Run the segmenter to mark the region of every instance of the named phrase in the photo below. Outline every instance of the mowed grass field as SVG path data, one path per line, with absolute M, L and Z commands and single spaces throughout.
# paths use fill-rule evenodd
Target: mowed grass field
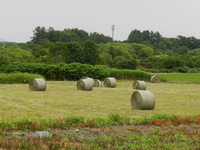
M 129 80 L 117 80 L 117 88 L 94 88 L 93 91 L 81 91 L 76 89 L 76 81 L 47 81 L 47 91 L 42 92 L 34 91 L 30 91 L 27 84 L 0 84 L 0 103 L 1 101 L 0 110 L 0 120 L 16 120 L 25 118 L 32 119 L 37 119 L 62 118 L 70 116 L 82 116 L 85 118 L 89 118 L 100 117 L 105 118 L 111 113 L 115 113 L 132 118 L 136 117 L 140 117 L 151 116 L 157 114 L 167 114 L 184 115 L 200 114 L 200 84 L 185 84 L 163 83 L 147 83 L 147 89 L 153 92 L 156 98 L 156 105 L 154 110 L 131 110 L 131 96 L 134 91 L 132 87 L 133 81 Z

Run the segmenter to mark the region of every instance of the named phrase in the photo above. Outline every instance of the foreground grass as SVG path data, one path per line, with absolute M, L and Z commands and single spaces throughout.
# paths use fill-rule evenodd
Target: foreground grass
M 167 81 L 171 81 L 186 82 L 199 82 L 200 84 L 200 73 L 168 73 L 164 74 L 157 74 L 164 79 L 166 79 Z
M 39 121 L 37 122 L 21 120 L 21 121 L 0 122 L 0 148 L 3 149 L 72 149 L 86 150 L 91 149 L 109 149 L 113 150 L 120 149 L 169 149 L 167 150 L 176 149 L 196 149 L 200 148 L 199 139 L 200 141 L 200 115 L 182 117 L 174 115 L 155 115 L 157 116 L 134 119 L 123 117 L 118 114 L 110 114 L 107 119 L 98 118 L 94 118 L 90 120 L 84 120 L 84 118 L 70 117 L 63 119 L 47 121 Z M 45 132 L 45 136 L 38 133 Z
M 89 92 L 76 90 L 76 82 L 72 81 L 65 81 L 59 82 L 51 81 L 47 82 L 47 91 L 41 92 L 29 91 L 28 85 L 20 84 L 6 84 L 0 85 L 0 99 L 1 103 L 0 108 L 0 120 L 16 120 L 26 118 L 30 119 L 35 120 L 47 119 L 64 118 L 68 116 L 84 116 L 84 118 L 89 118 L 100 117 L 105 118 L 111 113 L 115 113 L 132 118 L 147 116 L 151 116 L 157 114 L 165 114 L 188 115 L 199 113 L 200 107 L 200 101 L 199 103 L 200 95 L 199 93 L 200 89 L 200 84 L 179 84 L 161 83 L 155 84 L 151 83 L 147 83 L 147 89 L 153 92 L 156 98 L 156 105 L 154 110 L 132 110 L 130 100 L 133 92 L 132 85 L 133 81 L 127 80 L 128 81 L 121 80 L 117 82 L 117 88 L 95 88 Z
M 121 117 L 116 114 L 109 116 L 108 120 L 113 123 L 119 123 L 119 125 L 111 126 L 106 126 L 98 128 L 93 126 L 77 126 L 74 128 L 65 129 L 61 129 L 55 128 L 48 131 L 48 135 L 44 137 L 38 136 L 36 132 L 8 131 L 4 130 L 0 132 L 0 148 L 5 149 L 67 149 L 90 150 L 96 149 L 100 150 L 107 149 L 111 150 L 122 149 L 146 150 L 147 149 L 163 149 L 167 150 L 176 149 L 188 149 L 195 150 L 200 149 L 200 130 L 199 132 L 200 124 L 200 117 L 194 117 L 160 116 L 156 116 L 146 119 L 148 118 L 135 119 L 141 122 L 137 125 L 129 125 L 125 124 L 121 125 L 126 118 Z M 132 119 L 129 120 L 131 124 Z M 56 123 L 59 125 L 59 122 Z
M 39 149 L 43 150 L 48 149 L 61 149 L 94 150 L 94 149 L 101 150 L 107 149 L 112 150 L 149 150 L 160 149 L 167 150 L 178 149 L 185 150 L 189 149 L 192 150 L 196 150 L 200 149 L 200 142 L 199 144 L 200 136 L 200 132 L 196 129 L 200 126 L 191 125 L 193 126 L 181 125 L 177 127 L 164 128 L 160 127 L 152 127 L 144 126 L 136 127 L 132 126 L 123 128 L 123 129 L 119 127 L 102 129 L 92 129 L 85 131 L 84 130 L 63 132 L 63 131 L 58 134 L 57 135 L 55 131 L 54 137 L 42 138 L 36 138 L 32 137 L 26 138 L 16 138 L 18 137 L 10 138 L 4 138 L 0 137 L 0 148 L 5 149 Z

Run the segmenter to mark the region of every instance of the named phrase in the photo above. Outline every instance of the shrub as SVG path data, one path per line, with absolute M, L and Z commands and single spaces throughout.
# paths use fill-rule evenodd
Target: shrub
M 37 74 L 23 73 L 14 73 L 8 74 L 4 73 L 0 73 L 0 83 L 3 84 L 23 83 L 24 84 L 29 83 L 29 81 L 35 78 L 45 78 L 42 76 Z
M 186 73 L 189 72 L 189 68 L 184 66 L 185 67 L 180 67 L 174 68 L 172 69 L 176 72 Z
M 30 73 L 39 74 L 43 76 L 48 80 L 77 80 L 84 76 L 87 76 L 96 79 L 103 79 L 110 76 L 114 77 L 117 79 L 137 79 L 150 81 L 151 75 L 147 73 L 140 71 L 124 69 L 112 69 L 105 66 L 99 65 L 95 66 L 87 64 L 74 63 L 68 64 L 60 63 L 62 64 L 46 64 L 32 63 L 28 64 L 24 63 L 20 64 L 14 63 L 13 64 L 5 65 L 1 67 L 0 68 L 0 72 L 8 73 L 19 72 L 23 72 Z

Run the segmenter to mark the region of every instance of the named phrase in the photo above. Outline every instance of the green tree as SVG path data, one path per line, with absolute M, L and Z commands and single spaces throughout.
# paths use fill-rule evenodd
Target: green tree
M 34 58 L 32 54 L 31 55 L 31 51 L 23 49 L 21 49 L 18 45 L 14 44 L 11 45 L 6 47 L 4 46 L 0 46 L 0 65 L 7 64 L 14 62 L 34 62 Z
M 112 67 L 123 69 L 136 69 L 137 65 L 137 61 L 131 58 L 127 59 L 126 57 L 122 56 L 117 56 L 114 58 L 113 59 Z
M 98 55 L 98 57 L 97 64 L 111 66 L 112 62 L 112 55 L 111 55 L 107 52 L 100 52 Z
M 83 62 L 83 49 L 82 45 L 78 42 L 70 42 L 68 43 L 67 44 L 68 54 L 68 58 L 67 62 L 69 63 L 76 62 Z
M 188 47 L 184 46 L 180 46 L 180 47 L 174 49 L 173 51 L 179 54 L 185 54 L 189 51 Z
M 91 41 L 93 41 L 97 43 L 103 43 L 112 42 L 112 38 L 104 35 L 102 34 L 100 34 L 96 32 L 92 33 L 91 33 L 89 37 Z
M 140 43 L 144 40 L 143 39 L 141 32 L 138 30 L 135 30 L 131 31 L 131 32 L 128 37 L 127 41 L 130 43 Z
M 46 29 L 47 28 L 43 27 L 38 26 L 38 28 L 37 26 L 33 32 L 33 36 L 31 42 L 35 43 L 36 44 L 40 44 L 44 43 L 48 41 L 47 38 L 47 34 Z
M 49 46 L 49 52 L 51 60 L 53 63 L 64 63 L 68 61 L 69 59 L 69 51 L 67 47 L 67 44 L 62 42 L 54 42 L 56 43 L 51 43 Z
M 163 61 L 162 66 L 162 68 L 170 69 L 178 67 L 183 67 L 184 65 L 184 60 L 179 57 L 175 56 L 170 56 L 166 57 Z
M 86 31 L 75 28 L 70 30 L 72 31 L 78 35 L 80 39 L 80 41 L 84 41 L 89 40 L 89 35 Z
M 147 58 L 153 55 L 154 54 L 154 50 L 150 47 L 146 46 L 142 44 L 133 43 L 135 44 L 131 44 L 131 45 L 135 50 L 138 57 L 143 60 L 146 58 Z
M 188 54 L 192 56 L 200 56 L 200 48 L 199 48 L 197 49 L 196 49 L 188 51 Z
M 98 56 L 98 52 L 96 44 L 92 41 L 86 41 L 84 42 L 83 43 L 83 62 L 87 64 L 91 64 L 93 65 L 97 63 Z

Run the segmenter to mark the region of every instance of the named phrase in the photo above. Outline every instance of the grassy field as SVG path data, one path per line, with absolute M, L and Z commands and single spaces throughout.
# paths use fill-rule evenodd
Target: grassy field
M 158 74 L 159 76 L 167 80 L 167 81 L 171 81 L 186 82 L 199 82 L 200 84 L 200 73 L 177 73 L 171 74 L 173 73 L 169 74 L 171 73 L 167 73 L 165 74 Z
M 113 150 L 120 149 L 146 150 L 161 149 L 165 150 L 178 149 L 200 149 L 200 130 L 200 117 L 193 119 L 189 117 L 171 118 L 171 121 L 163 116 L 159 119 L 148 120 L 140 117 L 149 117 L 158 114 L 171 114 L 184 116 L 191 115 L 200 114 L 200 84 L 191 84 L 181 83 L 177 84 L 171 83 L 147 83 L 147 89 L 153 92 L 156 98 L 156 106 L 154 110 L 131 110 L 131 106 L 130 101 L 133 91 L 132 87 L 133 81 L 127 80 L 117 81 L 117 88 L 95 88 L 89 92 L 76 90 L 76 82 L 72 81 L 62 81 L 58 82 L 52 81 L 47 81 L 47 91 L 43 92 L 30 91 L 27 84 L 0 84 L 0 99 L 1 103 L 0 108 L 0 149 L 48 149 L 64 149 L 91 150 L 96 149 L 100 150 L 107 149 Z M 95 117 L 107 118 L 110 113 L 116 113 L 129 118 L 137 118 L 142 121 L 138 125 L 130 124 L 124 124 L 121 120 L 127 121 L 126 117 L 119 119 L 114 115 L 110 118 L 111 124 L 104 119 L 105 126 L 98 127 L 90 120 L 83 123 L 79 122 L 73 126 L 69 126 L 69 120 L 63 120 L 64 117 L 78 116 L 82 116 L 86 119 L 90 119 Z M 55 119 L 54 123 L 47 126 L 34 122 L 27 122 L 22 120 L 18 122 L 13 120 L 17 120 L 26 118 L 37 121 L 41 119 Z M 36 131 L 48 131 L 48 136 L 43 138 L 36 133 Z M 7 119 L 11 120 L 10 123 L 5 121 Z M 72 117 L 71 122 L 76 119 Z
M 30 91 L 27 84 L 0 84 L 0 99 L 1 103 L 0 108 L 0 120 L 4 120 L 6 119 L 13 120 L 25 118 L 34 119 L 62 118 L 69 116 L 82 116 L 86 118 L 102 117 L 102 118 L 106 117 L 111 113 L 115 113 L 132 118 L 137 117 L 151 116 L 157 114 L 164 114 L 187 115 L 195 114 L 200 113 L 200 93 L 199 95 L 200 88 L 200 84 L 184 84 L 162 83 L 147 83 L 147 89 L 153 92 L 156 98 L 156 105 L 154 110 L 131 110 L 131 102 L 130 104 L 131 95 L 134 91 L 132 88 L 133 81 L 127 80 L 121 80 L 117 82 L 117 88 L 94 88 L 93 91 L 88 92 L 84 91 L 80 91 L 76 89 L 76 81 L 59 81 L 61 82 L 49 81 L 47 83 L 47 91 L 43 92 L 38 92 Z

